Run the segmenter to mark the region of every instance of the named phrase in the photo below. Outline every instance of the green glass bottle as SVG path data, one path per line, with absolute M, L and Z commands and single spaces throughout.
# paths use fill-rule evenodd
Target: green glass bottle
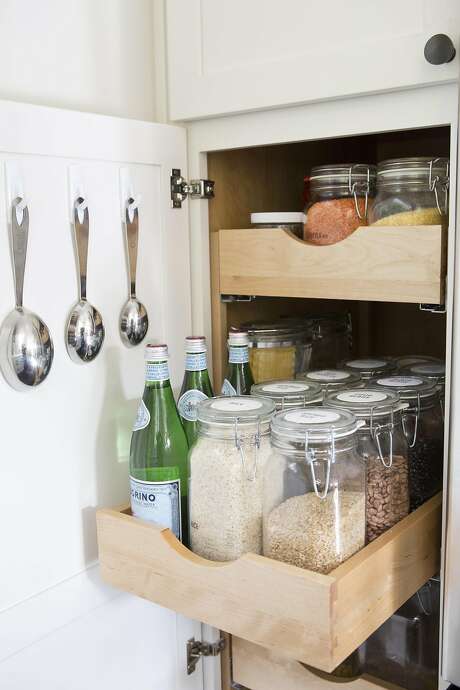
M 221 393 L 226 396 L 245 395 L 250 395 L 251 387 L 254 383 L 253 377 L 249 361 L 249 337 L 247 331 L 235 331 L 229 332 L 228 345 L 229 356 L 227 374 L 223 384 Z
M 183 382 L 178 402 L 178 409 L 187 438 L 190 448 L 195 441 L 197 436 L 197 405 L 202 401 L 214 396 L 207 367 L 207 350 L 205 337 L 201 336 L 188 336 L 185 342 L 185 350 L 186 354 L 185 371 Z
M 175 402 L 169 378 L 168 349 L 166 345 L 147 345 L 145 354 L 146 364 L 146 377 L 144 393 L 139 406 L 131 440 L 130 461 L 131 508 L 134 516 L 166 526 L 184 543 L 188 544 L 188 518 L 187 503 L 188 481 L 187 463 L 188 445 Z

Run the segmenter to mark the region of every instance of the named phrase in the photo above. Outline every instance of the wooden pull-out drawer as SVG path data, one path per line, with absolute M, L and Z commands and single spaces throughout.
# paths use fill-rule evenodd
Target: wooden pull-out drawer
M 333 670 L 432 576 L 438 571 L 440 558 L 441 498 L 439 494 L 329 574 L 323 575 L 249 553 L 232 563 L 219 563 L 208 561 L 194 554 L 182 545 L 168 529 L 133 518 L 128 509 L 99 511 L 97 516 L 100 564 L 102 576 L 108 583 L 237 636 L 328 672 Z

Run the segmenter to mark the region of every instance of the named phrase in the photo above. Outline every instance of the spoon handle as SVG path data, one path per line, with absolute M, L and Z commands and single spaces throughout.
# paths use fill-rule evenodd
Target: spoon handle
M 137 205 L 134 209 L 130 208 L 133 203 L 134 205 L 134 199 L 130 198 L 127 201 L 125 212 L 126 238 L 128 254 L 129 279 L 130 285 L 130 298 L 136 298 L 136 280 L 137 266 L 139 218 Z M 132 214 L 132 218 L 130 217 L 130 213 Z
M 12 203 L 12 218 L 11 225 L 15 288 L 16 304 L 16 309 L 22 309 L 23 305 L 23 290 L 29 227 L 29 217 L 28 208 L 22 197 L 16 197 Z
M 80 300 L 86 301 L 87 271 L 88 242 L 89 236 L 89 212 L 85 201 L 82 197 L 78 197 L 75 202 L 74 207 L 74 228 L 76 243 L 78 269 L 80 278 Z M 83 215 L 83 221 L 79 220 L 81 212 Z

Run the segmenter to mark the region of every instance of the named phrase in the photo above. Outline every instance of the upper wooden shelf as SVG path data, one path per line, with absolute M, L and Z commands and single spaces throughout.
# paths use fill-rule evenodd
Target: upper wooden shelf
M 127 509 L 97 511 L 100 566 L 103 579 L 112 585 L 235 635 L 327 672 L 331 671 L 365 640 L 440 568 L 441 494 L 439 494 L 329 574 L 323 575 L 253 554 L 247 554 L 232 563 L 217 563 L 203 559 L 185 548 L 168 529 L 133 518 Z
M 218 254 L 220 293 L 225 294 L 282 297 L 320 298 L 440 304 L 444 302 L 445 264 L 445 230 L 440 226 L 406 226 L 402 227 L 361 227 L 346 239 L 334 245 L 322 246 L 309 245 L 285 230 L 253 228 L 220 230 Z

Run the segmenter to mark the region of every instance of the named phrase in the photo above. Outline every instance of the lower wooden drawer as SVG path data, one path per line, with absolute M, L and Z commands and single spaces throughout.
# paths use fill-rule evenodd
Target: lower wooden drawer
M 327 672 L 332 671 L 431 577 L 438 571 L 440 558 L 441 496 L 439 494 L 326 576 L 248 553 L 232 563 L 214 563 L 195 555 L 181 544 L 168 529 L 132 518 L 128 508 L 98 511 L 98 542 L 102 577 L 110 584 L 242 638 Z

